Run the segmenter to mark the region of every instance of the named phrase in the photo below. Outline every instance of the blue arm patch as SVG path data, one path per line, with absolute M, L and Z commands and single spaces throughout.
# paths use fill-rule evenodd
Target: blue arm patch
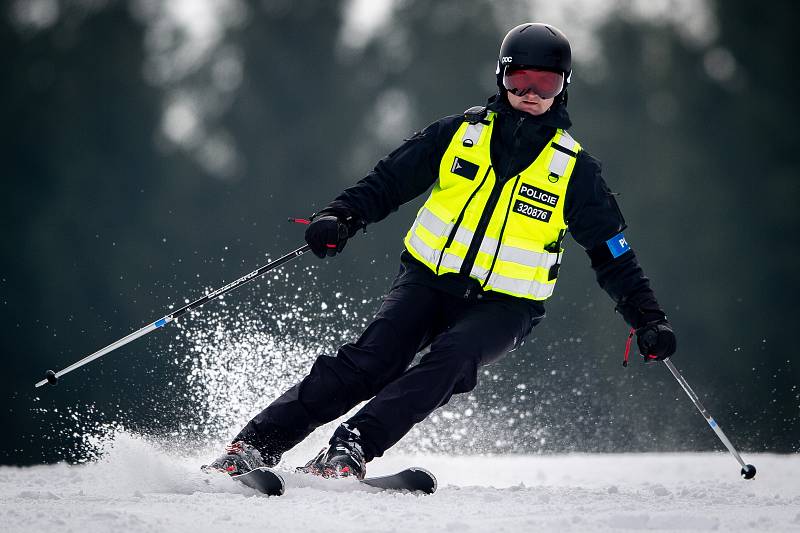
M 605 242 L 613 257 L 616 258 L 620 256 L 631 249 L 623 233 L 620 233 Z

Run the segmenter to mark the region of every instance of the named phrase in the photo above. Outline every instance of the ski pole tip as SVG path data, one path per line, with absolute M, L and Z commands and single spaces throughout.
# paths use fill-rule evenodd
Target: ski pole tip
M 753 479 L 756 474 L 756 467 L 751 464 L 747 464 L 741 469 L 741 474 L 744 479 Z

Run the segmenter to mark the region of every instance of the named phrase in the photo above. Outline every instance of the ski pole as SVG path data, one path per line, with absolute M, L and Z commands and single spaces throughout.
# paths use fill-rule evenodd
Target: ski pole
M 744 479 L 752 479 L 756 473 L 756 469 L 754 465 L 745 463 L 740 455 L 717 423 L 706 410 L 701 403 L 697 395 L 691 388 L 686 380 L 669 359 L 664 359 L 664 363 L 697 408 L 720 440 L 741 466 L 741 474 Z
M 240 278 L 212 292 L 157 320 L 93 353 L 57 372 L 49 369 L 45 374 L 45 378 L 34 385 L 38 388 L 48 383 L 55 385 L 60 377 L 104 355 L 172 322 L 187 312 L 197 308 L 212 300 L 217 298 L 284 264 L 302 255 L 311 249 L 309 245 L 305 245 L 293 251 L 264 265 Z

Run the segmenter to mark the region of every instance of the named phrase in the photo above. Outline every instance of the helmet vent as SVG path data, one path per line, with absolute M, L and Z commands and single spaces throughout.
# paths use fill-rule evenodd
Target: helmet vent
M 522 33 L 534 25 L 532 24 L 528 24 L 519 31 L 519 33 Z
M 553 30 L 553 29 L 548 26 L 545 26 L 550 33 L 554 36 L 556 36 L 556 34 Z

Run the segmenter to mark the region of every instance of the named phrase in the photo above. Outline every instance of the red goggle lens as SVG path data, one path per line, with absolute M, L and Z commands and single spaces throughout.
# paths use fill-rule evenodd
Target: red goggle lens
M 517 96 L 523 96 L 531 91 L 544 99 L 552 98 L 558 95 L 562 90 L 564 86 L 564 77 L 563 73 L 533 69 L 515 69 L 507 68 L 504 74 L 503 81 L 504 87 L 511 93 Z

